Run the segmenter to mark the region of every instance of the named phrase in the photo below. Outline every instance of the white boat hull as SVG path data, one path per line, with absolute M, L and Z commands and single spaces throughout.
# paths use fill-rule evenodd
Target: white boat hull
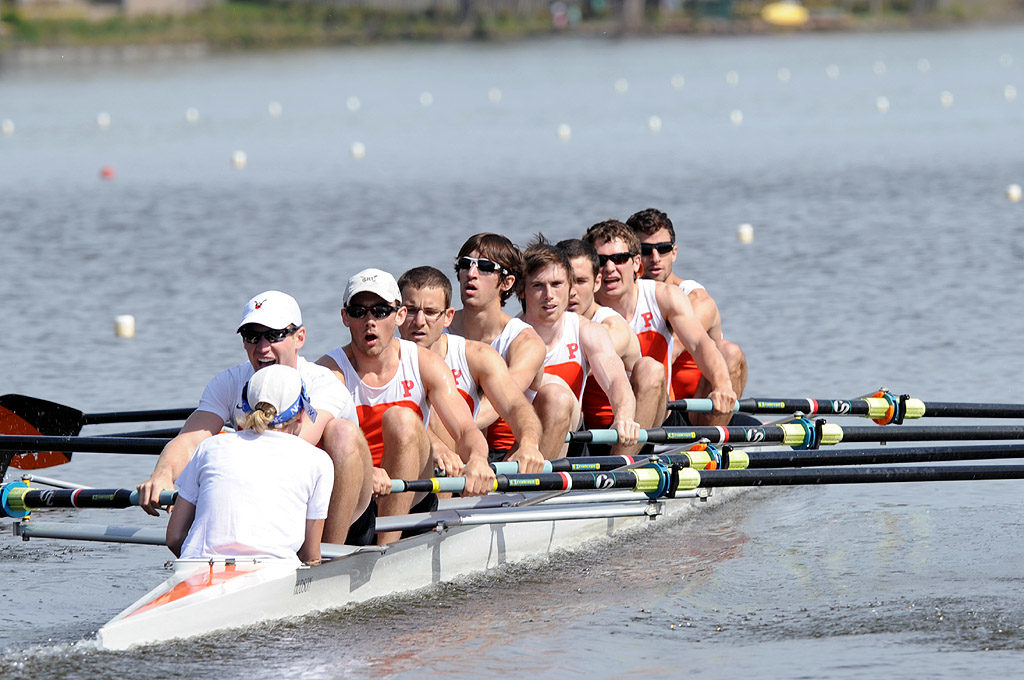
M 285 561 L 240 559 L 231 564 L 221 560 L 177 560 L 172 577 L 111 620 L 97 632 L 100 646 L 116 650 L 328 610 L 374 598 L 411 591 L 530 558 L 544 557 L 598 537 L 609 536 L 630 525 L 695 509 L 694 494 L 651 502 L 640 494 L 588 492 L 566 495 L 546 503 L 525 508 L 472 508 L 456 500 L 447 520 L 427 534 L 401 540 L 385 548 L 324 545 L 324 555 L 340 554 L 312 568 Z M 727 496 L 719 491 L 715 498 Z

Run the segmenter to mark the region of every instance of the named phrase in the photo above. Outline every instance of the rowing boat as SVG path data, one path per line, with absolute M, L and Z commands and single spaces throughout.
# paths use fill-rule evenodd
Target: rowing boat
M 398 593 L 405 593 L 525 560 L 544 557 L 600 537 L 609 537 L 639 524 L 695 512 L 710 498 L 719 500 L 735 490 L 728 489 L 711 496 L 707 490 L 680 492 L 676 497 L 653 500 L 643 494 L 626 491 L 572 492 L 549 499 L 550 494 L 493 494 L 483 497 L 442 501 L 437 512 L 378 519 L 378 531 L 399 527 L 429 529 L 426 533 L 403 539 L 389 545 L 359 547 L 323 544 L 324 562 L 314 566 L 299 565 L 296 561 L 246 558 L 226 559 L 180 559 L 168 564 L 171 573 L 164 582 L 137 600 L 98 630 L 98 643 L 103 649 L 120 650 L 319 612 Z M 53 524 L 24 519 L 15 529 L 23 538 L 66 537 Z M 136 537 L 131 542 L 162 543 L 157 533 L 121 532 Z M 101 533 L 108 538 L 119 532 L 108 529 Z M 79 531 L 76 538 L 88 538 Z

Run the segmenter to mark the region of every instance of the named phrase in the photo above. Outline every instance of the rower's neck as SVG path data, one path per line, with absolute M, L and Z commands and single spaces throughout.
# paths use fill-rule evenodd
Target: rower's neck
M 669 275 L 664 282 L 669 285 L 678 286 L 683 280 L 672 271 Z
M 565 313 L 552 320 L 543 320 L 533 319 L 528 316 L 523 316 L 522 320 L 531 326 L 537 333 L 545 344 L 548 350 L 551 350 L 553 345 L 557 344 L 561 338 L 564 323 Z
M 619 313 L 627 322 L 632 318 L 635 311 L 639 294 L 639 283 L 634 280 L 634 285 L 628 290 L 621 295 L 614 297 L 610 297 L 606 296 L 599 300 L 596 300 L 596 303 L 610 308 Z
M 397 338 L 392 338 L 389 344 L 381 353 L 372 355 L 361 352 L 352 343 L 344 349 L 357 374 L 364 383 L 371 386 L 378 387 L 388 383 L 397 373 L 401 356 L 401 346 Z
M 453 322 L 450 328 L 452 332 L 463 336 L 469 339 L 489 343 L 498 337 L 507 324 L 511 317 L 499 307 L 464 308 L 455 312 Z
M 448 334 L 442 333 L 439 338 L 428 348 L 433 352 L 444 358 L 447 356 Z

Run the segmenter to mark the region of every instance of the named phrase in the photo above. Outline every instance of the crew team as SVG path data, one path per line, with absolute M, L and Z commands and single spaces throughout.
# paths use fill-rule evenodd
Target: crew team
M 298 303 L 286 293 L 267 290 L 247 302 L 238 328 L 248 360 L 215 376 L 204 390 L 196 410 L 162 452 L 151 476 L 138 487 L 141 507 L 155 516 L 161 491 L 181 487 L 168 529 L 168 546 L 180 557 L 262 555 L 319 561 L 321 543 L 387 544 L 403 536 L 401 531 L 376 532 L 377 517 L 436 510 L 436 494 L 390 494 L 391 480 L 431 477 L 438 468 L 446 475 L 466 477 L 465 495 L 484 495 L 494 487 L 493 460 L 517 461 L 521 473 L 539 472 L 545 460 L 582 453 L 578 445 L 569 450 L 566 433 L 585 427 L 616 429 L 619 443 L 611 447 L 589 447 L 587 455 L 638 452 L 640 429 L 661 425 L 727 425 L 745 385 L 747 369 L 743 350 L 723 337 L 719 309 L 702 284 L 676 276 L 672 268 L 679 250 L 673 226 L 666 213 L 648 208 L 621 222 L 612 219 L 593 225 L 581 238 L 552 243 L 539 234 L 523 252 L 502 234 L 482 233 L 470 237 L 457 252 L 455 270 L 462 310 L 452 308 L 453 285 L 442 271 L 425 265 L 406 272 L 397 280 L 389 273 L 371 267 L 352 276 L 344 291 L 341 316 L 351 339 L 312 362 L 299 355 L 307 337 Z M 296 520 L 288 524 L 268 519 L 267 494 L 245 492 L 273 485 Z M 665 409 L 668 399 L 710 398 L 714 413 L 689 416 Z M 274 449 L 289 460 L 289 475 L 266 453 Z M 523 312 L 514 318 L 503 309 L 515 294 Z

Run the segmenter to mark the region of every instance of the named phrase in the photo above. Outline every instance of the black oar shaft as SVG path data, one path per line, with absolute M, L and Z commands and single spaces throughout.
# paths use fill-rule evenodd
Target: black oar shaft
M 88 452 L 142 454 L 159 454 L 170 439 L 153 438 L 76 437 L 0 435 L 0 450 L 20 452 L 51 451 Z
M 1017 458 L 1024 458 L 1024 443 L 974 446 L 916 447 L 905 447 L 899 448 L 879 447 L 867 449 L 830 449 L 779 451 L 763 451 L 755 450 L 748 452 L 748 468 L 760 468 L 823 466 L 872 465 L 898 463 L 912 463 Z
M 187 419 L 195 409 L 195 406 L 185 408 L 130 411 L 107 412 L 83 414 L 83 424 L 97 424 L 143 422 L 150 422 Z
M 850 468 L 787 468 L 758 470 L 699 471 L 700 487 L 808 485 L 826 484 L 881 483 L 912 482 L 969 481 L 1008 479 L 1024 479 L 1024 465 L 987 465 L 983 466 L 945 466 Z
M 973 425 L 969 426 L 910 426 L 882 428 L 871 426 L 842 427 L 842 441 L 851 443 L 866 442 L 931 441 L 951 441 L 1020 439 L 1024 438 L 1024 426 L 990 426 Z

